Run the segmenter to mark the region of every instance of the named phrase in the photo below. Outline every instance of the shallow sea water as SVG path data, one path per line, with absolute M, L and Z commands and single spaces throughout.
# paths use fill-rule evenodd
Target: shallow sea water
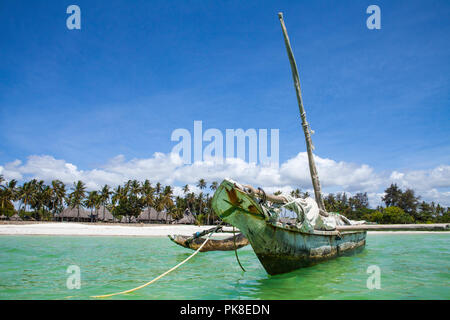
M 236 261 L 234 251 L 200 253 L 178 269 L 150 286 L 129 294 L 112 297 L 106 299 L 450 299 L 450 233 L 434 233 L 430 234 L 368 234 L 366 248 L 360 253 L 346 257 L 342 257 L 283 275 L 269 276 L 264 270 L 250 246 L 238 250 L 240 260 L 247 272 L 242 271 Z M 108 294 L 133 288 L 147 282 L 188 257 L 193 251 L 177 246 L 165 237 L 85 237 L 63 236 L 0 236 L 0 299 L 90 299 L 91 295 Z M 79 266 L 81 273 L 81 289 L 68 289 L 66 283 L 69 276 L 66 269 L 71 265 Z M 381 289 L 371 289 L 367 288 L 368 266 L 379 266 L 381 274 Z

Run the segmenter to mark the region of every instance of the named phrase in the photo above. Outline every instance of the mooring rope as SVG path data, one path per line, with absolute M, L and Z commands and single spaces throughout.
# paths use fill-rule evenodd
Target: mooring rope
M 206 239 L 198 249 L 190 256 L 183 261 L 154 279 L 142 285 L 132 289 L 115 293 L 103 295 L 91 296 L 93 298 L 102 298 L 114 296 L 133 292 L 143 288 L 155 282 L 163 277 L 176 269 L 182 265 L 196 255 L 203 247 L 208 241 L 212 235 L 212 234 L 216 232 L 220 225 L 206 237 Z
M 237 252 L 236 239 L 235 228 L 233 225 L 233 233 L 234 247 L 235 255 L 238 263 L 241 268 L 245 273 L 246 271 L 242 265 L 239 259 Z

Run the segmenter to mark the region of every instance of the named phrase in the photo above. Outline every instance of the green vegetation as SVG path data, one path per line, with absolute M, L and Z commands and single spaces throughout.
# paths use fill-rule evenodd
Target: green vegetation
M 183 196 L 175 196 L 171 186 L 164 186 L 158 182 L 153 186 L 149 180 L 142 182 L 135 180 L 130 180 L 114 189 L 107 185 L 98 190 L 87 191 L 86 185 L 81 181 L 75 182 L 68 193 L 63 182 L 56 180 L 47 185 L 41 180 L 34 179 L 19 186 L 16 180 L 6 181 L 0 174 L 0 215 L 11 217 L 17 212 L 22 219 L 47 221 L 54 220 L 65 207 L 76 208 L 79 216 L 80 209 L 84 207 L 91 210 L 91 216 L 94 211 L 100 215 L 105 213 L 105 207 L 118 219 L 124 216 L 129 220 L 133 217 L 137 218 L 144 208 L 154 208 L 159 212 L 165 211 L 168 215 L 175 219 L 181 218 L 186 208 L 196 214 L 197 224 L 210 224 L 219 219 L 211 207 L 211 198 L 219 183 L 213 180 L 210 185 L 202 178 L 196 184 L 201 192 L 197 195 L 191 191 L 188 185 L 182 186 Z M 450 223 L 450 207 L 445 208 L 435 203 L 420 202 L 412 189 L 401 190 L 397 185 L 393 184 L 386 189 L 382 200 L 387 207 L 369 208 L 367 193 L 357 193 L 353 196 L 348 196 L 344 193 L 328 194 L 324 199 L 327 211 L 338 212 L 354 220 L 365 220 L 384 224 L 421 223 Z M 292 197 L 309 197 L 309 193 L 296 189 L 291 192 Z M 209 193 L 202 192 L 209 187 Z M 279 190 L 274 194 L 282 194 Z M 19 209 L 15 209 L 14 202 Z M 103 205 L 103 212 L 99 209 Z
M 19 186 L 16 180 L 7 181 L 0 174 L 0 214 L 10 217 L 17 213 L 23 220 L 33 220 L 48 221 L 55 220 L 58 214 L 62 212 L 66 207 L 75 208 L 80 216 L 80 209 L 84 207 L 91 211 L 91 217 L 96 212 L 104 217 L 107 208 L 117 220 L 124 216 L 129 222 L 133 217 L 137 218 L 144 208 L 155 208 L 158 212 L 165 211 L 168 215 L 175 219 L 181 218 L 186 208 L 195 213 L 198 224 L 212 223 L 218 219 L 211 208 L 211 195 L 202 192 L 197 195 L 189 190 L 189 185 L 183 187 L 184 196 L 174 196 L 172 186 L 164 186 L 158 182 L 154 187 L 148 179 L 141 183 L 136 180 L 130 180 L 112 190 L 110 186 L 106 185 L 100 190 L 87 191 L 85 183 L 81 181 L 75 182 L 70 190 L 66 192 L 66 186 L 59 180 L 52 181 L 50 185 L 46 185 L 43 181 L 34 179 Z M 202 191 L 209 186 L 204 179 L 200 179 L 197 184 Z M 218 188 L 218 182 L 212 182 L 209 188 L 212 192 Z M 19 209 L 15 209 L 14 203 L 16 203 Z M 99 208 L 103 206 L 103 211 Z
M 353 220 L 365 220 L 382 224 L 430 223 L 446 223 L 450 222 L 450 207 L 445 208 L 433 202 L 430 204 L 424 201 L 420 202 L 420 197 L 416 196 L 412 189 L 401 190 L 396 184 L 392 184 L 384 191 L 384 195 L 381 200 L 385 203 L 386 207 L 379 206 L 375 209 L 368 208 L 368 200 L 367 193 L 356 193 L 353 197 L 349 197 L 344 193 L 330 194 L 324 198 L 325 206 L 328 211 L 338 212 Z

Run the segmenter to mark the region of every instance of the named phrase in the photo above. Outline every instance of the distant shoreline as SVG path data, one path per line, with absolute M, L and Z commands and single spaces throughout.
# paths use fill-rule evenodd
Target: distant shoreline
M 51 236 L 55 235 L 74 236 L 130 236 L 153 237 L 159 237 L 176 234 L 188 235 L 214 227 L 212 226 L 178 225 L 162 224 L 141 224 L 97 223 L 54 222 L 38 222 L 28 223 L 21 222 L 17 223 L 0 223 L 0 235 L 47 235 Z
M 64 222 L 2 222 L 0 225 L 0 235 L 21 235 L 70 236 L 111 236 L 146 237 L 164 237 L 168 235 L 179 234 L 188 235 L 214 227 L 211 225 L 202 226 L 190 225 L 152 224 L 129 224 L 107 223 L 86 223 Z M 393 234 L 426 234 L 447 233 L 450 235 L 449 231 L 368 231 L 368 234 L 374 235 Z M 224 236 L 220 232 L 217 236 Z

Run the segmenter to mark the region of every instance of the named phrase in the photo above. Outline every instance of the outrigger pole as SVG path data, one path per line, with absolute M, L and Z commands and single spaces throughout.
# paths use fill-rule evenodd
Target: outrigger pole
M 314 148 L 311 138 L 311 130 L 309 125 L 306 119 L 306 114 L 303 105 L 299 78 L 298 71 L 295 59 L 292 50 L 286 28 L 284 22 L 283 17 L 283 13 L 279 12 L 278 15 L 283 33 L 288 56 L 290 62 L 294 84 L 296 92 L 302 124 L 303 129 L 305 136 L 309 165 L 310 173 L 314 190 L 315 198 L 319 208 L 322 212 L 322 214 L 326 215 L 325 207 L 321 192 L 321 188 L 313 155 L 312 151 Z

